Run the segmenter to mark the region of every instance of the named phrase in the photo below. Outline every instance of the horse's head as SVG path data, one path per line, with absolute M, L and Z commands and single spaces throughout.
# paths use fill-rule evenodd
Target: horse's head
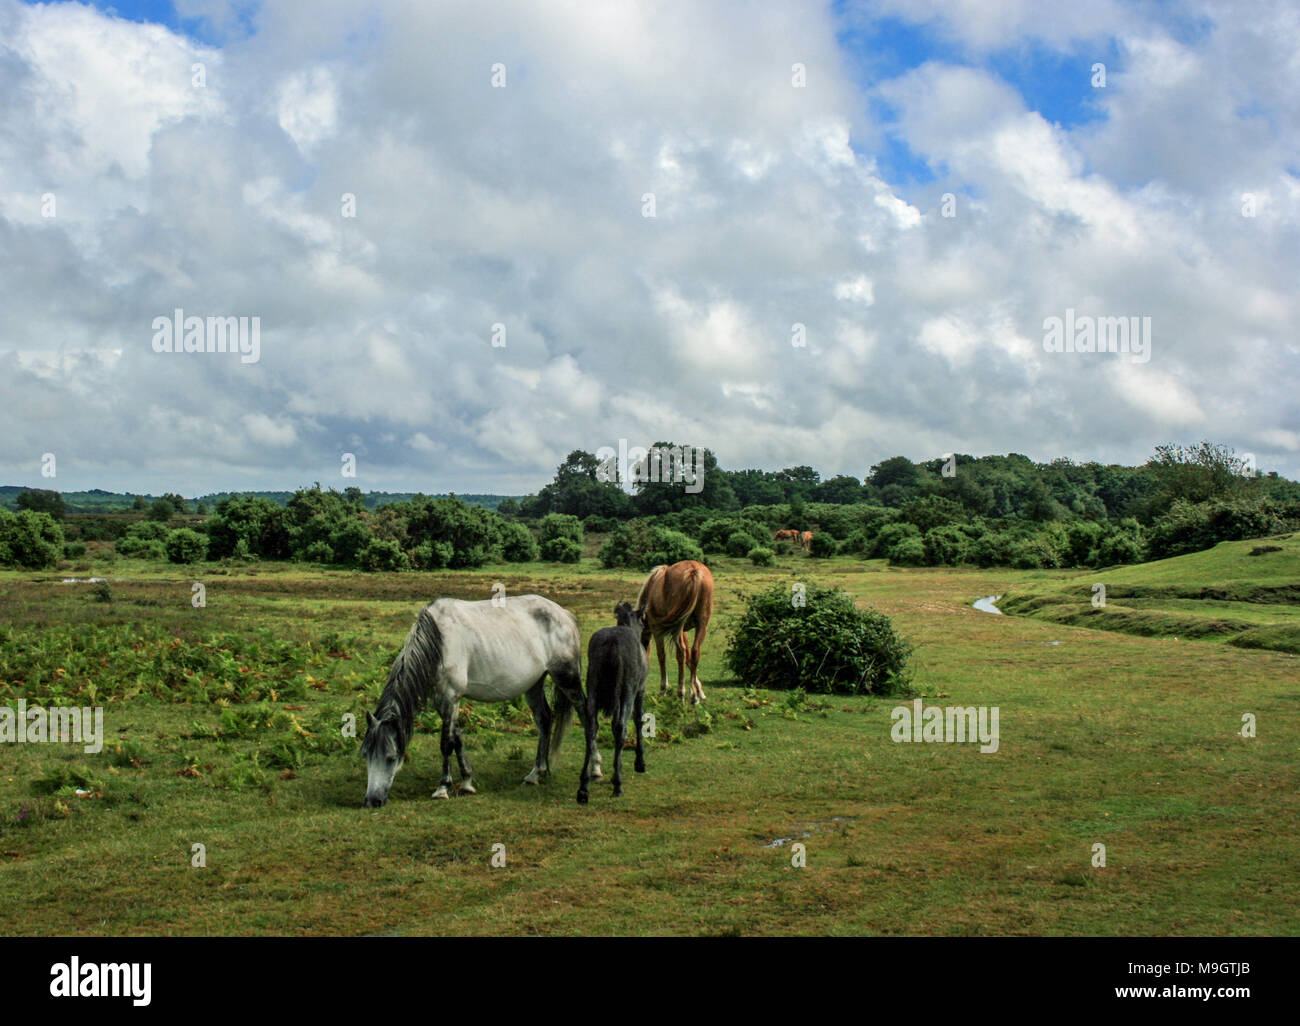
M 403 738 L 397 721 L 387 716 L 379 720 L 367 711 L 368 729 L 360 749 L 367 765 L 367 786 L 364 802 L 366 808 L 375 808 L 385 805 L 394 779 L 404 762 Z
M 646 606 L 634 609 L 628 602 L 619 602 L 614 609 L 617 625 L 632 628 L 640 634 L 645 632 Z

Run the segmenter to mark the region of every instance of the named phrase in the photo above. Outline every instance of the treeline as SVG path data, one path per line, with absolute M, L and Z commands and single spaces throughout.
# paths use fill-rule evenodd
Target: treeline
M 49 513 L 59 520 L 66 514 L 146 513 L 153 519 L 159 519 L 157 514 L 165 508 L 169 513 L 207 515 L 223 498 L 256 496 L 283 506 L 297 493 L 292 491 L 218 492 L 187 500 L 175 492 L 157 496 L 145 494 L 119 493 L 98 489 L 61 493 L 57 491 L 13 486 L 0 486 L 0 507 L 14 511 L 30 510 Z M 388 503 L 413 500 L 418 493 L 396 493 L 380 491 L 361 492 L 358 488 L 346 488 L 345 494 L 357 493 L 362 496 L 363 507 L 373 510 Z M 465 503 L 494 510 L 507 496 L 492 494 L 460 494 L 459 499 Z
M 29 490 L 18 514 L 0 510 L 0 564 L 45 568 L 86 554 L 86 541 L 113 540 L 117 555 L 189 563 L 208 560 L 294 560 L 369 570 L 431 570 L 482 566 L 487 562 L 579 561 L 587 533 L 605 535 L 598 557 L 606 567 L 638 567 L 724 554 L 770 565 L 783 548 L 771 540 L 776 530 L 812 531 L 811 557 L 842 554 L 912 566 L 1096 567 L 1161 558 L 1204 549 L 1223 541 L 1300 530 L 1300 485 L 1272 474 L 1258 477 L 1247 461 L 1225 447 L 1204 442 L 1194 447 L 1161 446 L 1144 466 L 1135 468 L 1060 460 L 1038 465 L 1022 456 L 949 456 L 917 464 L 897 456 L 873 466 L 864 480 L 841 476 L 822 481 L 814 469 L 725 471 L 710 452 L 703 452 L 700 483 L 650 479 L 626 492 L 592 454 L 575 450 L 558 469 L 554 480 L 535 495 L 502 501 L 497 512 L 459 499 L 421 495 L 369 509 L 360 489 L 300 489 L 281 504 L 261 495 L 228 495 L 205 517 L 183 514 L 184 500 L 169 493 L 132 515 L 67 516 L 62 527 L 58 493 Z

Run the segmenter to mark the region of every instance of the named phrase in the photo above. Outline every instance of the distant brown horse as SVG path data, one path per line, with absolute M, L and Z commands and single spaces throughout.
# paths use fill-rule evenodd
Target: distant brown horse
M 804 550 L 809 550 L 813 536 L 813 532 L 809 531 L 803 531 L 801 537 L 801 545 Z
M 800 531 L 792 529 L 784 529 L 776 532 L 774 541 L 790 541 L 796 544 L 800 544 Z
M 667 690 L 667 669 L 665 664 L 664 637 L 671 637 L 676 651 L 679 674 L 678 698 L 685 699 L 684 662 L 690 666 L 691 698 L 693 705 L 705 699 L 698 671 L 701 649 L 711 615 L 714 584 L 710 570 L 699 561 L 685 560 L 669 566 L 661 565 L 652 569 L 640 591 L 636 606 L 646 608 L 645 626 L 641 639 L 648 655 L 650 638 L 654 637 L 661 675 L 661 692 Z M 694 629 L 694 644 L 688 646 L 687 631 Z

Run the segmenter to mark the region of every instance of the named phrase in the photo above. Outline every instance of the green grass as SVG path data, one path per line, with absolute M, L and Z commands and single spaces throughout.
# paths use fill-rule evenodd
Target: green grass
M 536 743 L 523 705 L 467 705 L 465 722 L 479 795 L 431 801 L 440 770 L 435 717 L 426 716 L 387 807 L 363 810 L 364 767 L 341 722 L 372 706 L 417 609 L 438 594 L 485 599 L 498 581 L 511 593 L 539 592 L 575 611 L 585 636 L 611 622 L 614 602 L 634 596 L 642 575 L 544 563 L 435 574 L 362 574 L 274 564 L 184 569 L 122 561 L 76 573 L 110 577 L 111 602 L 96 601 L 90 585 L 59 585 L 60 574 L 0 574 L 0 702 L 103 704 L 108 742 L 99 756 L 71 744 L 0 745 L 0 934 L 1298 934 L 1300 921 L 1296 887 L 1300 665 L 1290 654 L 1083 629 L 1031 616 L 990 616 L 969 608 L 975 596 L 1082 587 L 1091 578 L 1138 587 L 1288 584 L 1294 541 L 1284 553 L 1224 558 L 1235 577 L 1198 553 L 1204 577 L 1159 564 L 1082 577 L 1060 572 L 889 569 L 884 563 L 788 556 L 768 570 L 727 558 L 713 564 L 718 591 L 702 671 L 709 701 L 694 711 L 658 694 L 656 665 L 649 686 L 660 733 L 647 747 L 648 774 L 627 772 L 623 799 L 598 783 L 586 808 L 576 805 L 580 731 L 572 729 L 552 778 L 539 789 L 520 786 Z M 998 705 L 1002 747 L 992 756 L 965 745 L 892 743 L 889 699 L 756 692 L 723 677 L 723 652 L 746 595 L 780 581 L 835 584 L 891 616 L 914 645 L 915 688 L 928 705 Z M 784 837 L 807 845 L 807 868 L 793 866 Z M 207 607 L 190 606 L 191 581 L 207 584 Z M 1257 717 L 1258 737 L 1240 737 L 1243 713 Z M 1107 867 L 1090 866 L 1095 842 L 1107 845 Z M 205 845 L 207 868 L 191 867 L 193 844 Z M 505 845 L 506 867 L 491 866 L 494 844 Z
M 1286 535 L 1271 539 L 1224 542 L 1210 550 L 1136 566 L 1117 567 L 1053 581 L 1036 581 L 1012 588 L 998 605 L 1006 613 L 1032 616 L 1055 623 L 1171 639 L 1220 641 L 1238 647 L 1300 653 L 1300 538 Z M 1104 586 L 1104 606 L 1093 604 L 1097 584 Z

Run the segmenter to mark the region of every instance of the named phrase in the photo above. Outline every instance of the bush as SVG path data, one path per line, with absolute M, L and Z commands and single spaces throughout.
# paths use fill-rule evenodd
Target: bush
M 775 561 L 775 554 L 771 549 L 764 547 L 755 547 L 748 552 L 747 556 L 753 565 L 763 567 L 769 567 L 774 565 Z
M 933 527 L 925 533 L 923 541 L 925 564 L 931 566 L 956 566 L 964 561 L 970 545 L 970 539 L 959 527 L 952 525 Z
M 973 542 L 970 547 L 968 557 L 970 561 L 983 568 L 1010 565 L 1018 540 L 1013 536 L 999 532 L 987 532 Z
M 171 532 L 165 543 L 166 557 L 170 562 L 180 564 L 191 564 L 201 562 L 206 556 L 209 541 L 206 536 L 187 528 L 182 528 Z
M 839 547 L 832 535 L 823 531 L 819 531 L 814 533 L 809 545 L 809 552 L 811 556 L 818 558 L 827 558 L 836 554 Z
M 745 556 L 751 551 L 759 547 L 760 543 L 757 539 L 749 534 L 741 532 L 736 532 L 729 536 L 726 543 L 726 553 L 730 556 L 739 558 Z
M 684 560 L 703 561 L 704 555 L 700 546 L 691 538 L 680 532 L 653 526 L 642 520 L 633 522 L 609 537 L 600 551 L 599 557 L 604 568 L 627 567 L 647 571 L 657 565 L 674 563 Z
M 541 558 L 546 561 L 573 564 L 579 563 L 582 555 L 582 546 L 571 538 L 563 537 L 553 537 L 542 543 L 540 549 Z
M 359 556 L 360 567 L 368 571 L 395 571 L 408 569 L 410 561 L 397 542 L 389 539 L 372 538 Z
M 541 518 L 538 525 L 539 531 L 538 539 L 544 551 L 547 542 L 556 539 L 568 539 L 581 546 L 584 539 L 584 533 L 582 523 L 577 516 L 566 514 L 551 513 Z
M 301 557 L 304 561 L 330 564 L 334 562 L 334 552 L 327 542 L 318 540 L 311 543 L 301 552 Z
M 31 569 L 42 569 L 56 566 L 63 556 L 64 538 L 62 529 L 49 513 L 24 510 L 16 514 L 0 510 L 0 563 Z
M 903 538 L 890 548 L 886 554 L 891 564 L 896 564 L 902 566 L 923 566 L 926 562 L 926 555 L 925 546 L 922 538 L 914 535 L 910 535 Z
M 426 541 L 416 545 L 411 554 L 411 561 L 417 570 L 433 570 L 444 569 L 449 565 L 454 553 L 453 547 L 450 542 L 434 541 Z
M 73 542 L 65 542 L 63 548 L 64 554 L 64 558 L 69 560 L 82 558 L 86 555 L 87 547 L 85 541 L 77 541 Z
M 502 526 L 502 543 L 501 547 L 502 557 L 508 562 L 517 563 L 537 561 L 539 553 L 538 545 L 532 533 L 523 523 L 509 522 Z
M 915 525 L 907 522 L 893 522 L 883 526 L 875 537 L 871 550 L 867 555 L 872 558 L 888 558 L 889 553 L 903 538 L 914 537 L 920 539 L 922 533 Z
M 128 535 L 115 544 L 115 549 L 119 555 L 129 558 L 136 558 L 154 561 L 162 561 L 167 559 L 167 553 L 165 541 L 153 539 L 143 539 Z
M 907 663 L 913 649 L 898 635 L 888 617 L 873 610 L 858 610 L 850 595 L 814 584 L 808 587 L 802 604 L 795 605 L 789 585 L 780 584 L 749 598 L 725 658 L 730 670 L 742 685 L 782 689 L 802 688 L 814 692 L 891 694 L 906 689 L 909 679 Z
M 166 541 L 171 532 L 164 523 L 153 521 L 144 521 L 129 525 L 124 536 L 147 541 Z
M 598 515 L 593 513 L 587 516 L 582 522 L 582 526 L 585 533 L 593 533 L 606 534 L 615 531 L 622 525 L 617 518 Z

